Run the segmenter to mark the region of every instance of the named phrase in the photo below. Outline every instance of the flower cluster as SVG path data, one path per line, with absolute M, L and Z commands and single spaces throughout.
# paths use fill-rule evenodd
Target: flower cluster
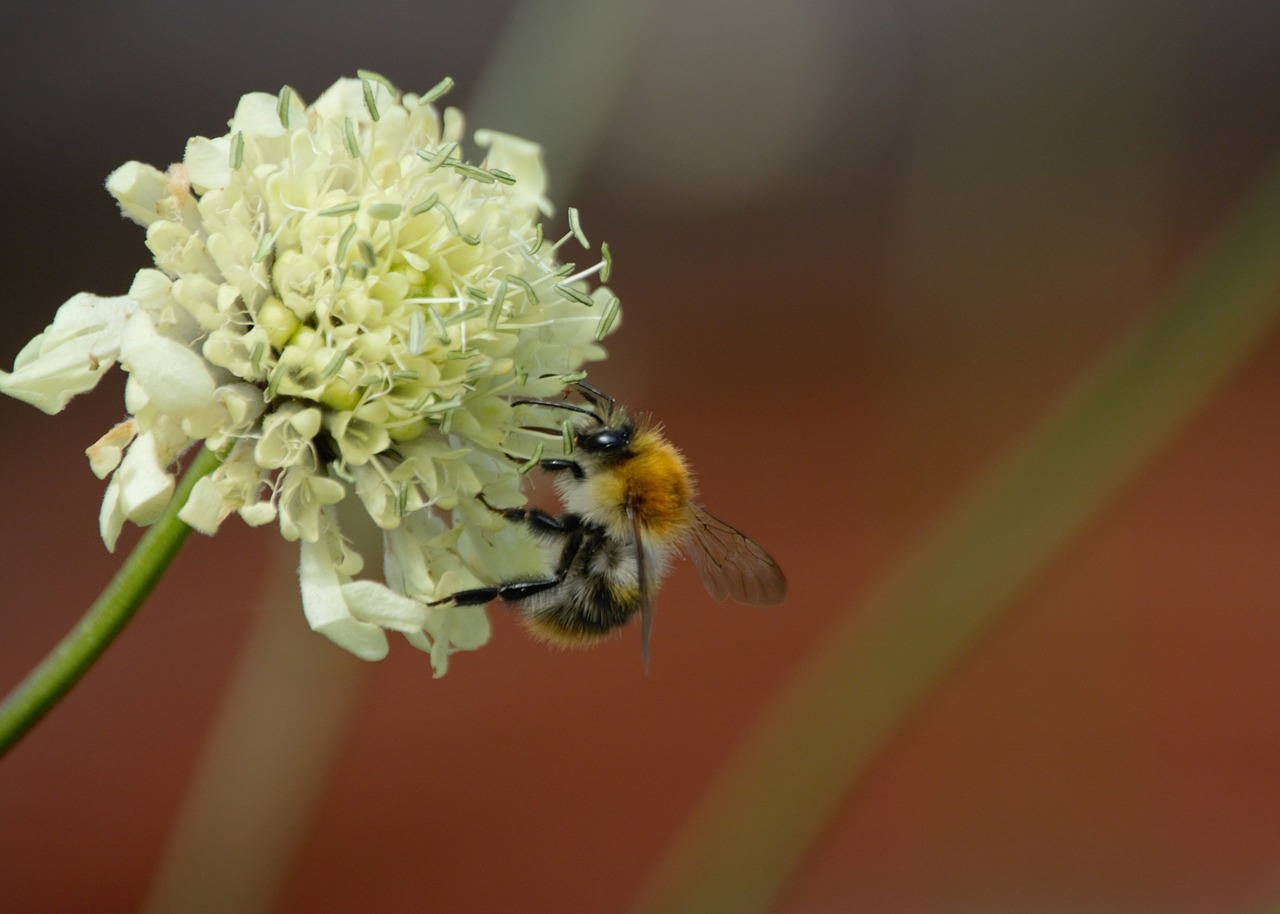
M 451 651 L 481 646 L 490 632 L 482 608 L 429 605 L 461 588 L 546 570 L 537 548 L 485 510 L 475 495 L 508 505 L 522 501 L 519 457 L 530 457 L 537 442 L 512 418 L 511 398 L 554 396 L 586 361 L 604 356 L 599 343 L 618 313 L 616 296 L 586 280 L 608 269 L 608 258 L 583 271 L 557 260 L 558 245 L 544 240 L 539 219 L 550 212 L 538 145 L 488 130 L 473 135 L 488 156 L 478 167 L 463 160 L 464 120 L 457 109 L 436 110 L 433 96 L 401 95 L 379 77 L 340 80 L 307 107 L 291 92 L 244 95 L 224 137 L 190 139 L 182 162 L 163 171 L 132 161 L 111 174 L 106 185 L 127 216 L 144 226 L 155 267 L 140 270 L 125 297 L 74 296 L 60 308 L 52 324 L 18 354 L 13 373 L 0 373 L 0 390 L 53 414 L 117 363 L 127 372 L 126 419 L 87 450 L 92 470 L 108 482 L 100 514 L 101 537 L 112 549 L 125 521 L 146 525 L 155 520 L 173 493 L 178 459 L 198 441 L 225 456 L 219 468 L 198 482 L 179 517 L 208 534 L 233 512 L 251 526 L 275 522 L 286 539 L 301 543 L 300 585 L 310 625 L 362 658 L 379 659 L 389 650 L 384 630 L 400 631 L 443 672 Z M 382 532 L 385 583 L 358 579 L 364 561 L 338 529 L 339 504 L 359 506 Z M 586 243 L 572 210 L 570 238 Z

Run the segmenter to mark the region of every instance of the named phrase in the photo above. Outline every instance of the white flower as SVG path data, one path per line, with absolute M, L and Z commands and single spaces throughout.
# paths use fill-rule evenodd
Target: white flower
M 510 399 L 553 396 L 587 360 L 604 357 L 599 342 L 616 315 L 617 298 L 585 282 L 605 264 L 578 271 L 557 261 L 557 244 L 543 241 L 538 219 L 551 213 L 539 146 L 521 138 L 480 130 L 474 139 L 489 155 L 479 167 L 462 161 L 463 117 L 455 108 L 443 112 L 371 78 L 339 81 L 308 108 L 290 90 L 242 97 L 224 137 L 190 139 L 183 161 L 165 172 L 130 161 L 106 180 L 125 215 L 144 226 L 155 267 L 140 270 L 126 297 L 75 296 L 60 308 L 51 325 L 18 354 L 13 373 L 0 372 L 0 390 L 54 414 L 117 363 L 127 372 L 126 419 L 88 449 L 91 468 L 109 481 L 99 519 L 103 538 L 111 549 L 125 521 L 153 523 L 174 489 L 177 461 L 197 441 L 225 455 L 221 467 L 197 483 L 180 517 L 209 535 L 233 512 L 253 526 L 277 521 L 284 537 L 301 543 L 300 583 L 310 625 L 361 657 L 376 660 L 388 652 L 385 630 L 401 632 L 443 672 L 451 651 L 479 647 L 489 636 L 483 608 L 428 605 L 462 587 L 546 570 L 537 549 L 477 505 L 479 491 L 508 504 L 522 498 L 518 461 L 531 455 L 535 441 L 512 425 Z M 384 534 L 384 584 L 356 577 L 365 565 L 337 528 L 335 506 L 355 498 Z

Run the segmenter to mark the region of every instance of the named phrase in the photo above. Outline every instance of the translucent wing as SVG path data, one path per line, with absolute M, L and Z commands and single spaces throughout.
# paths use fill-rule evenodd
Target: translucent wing
M 693 504 L 694 521 L 690 541 L 686 550 L 696 567 L 706 590 L 716 600 L 723 601 L 727 597 L 744 604 L 765 606 L 780 604 L 786 597 L 787 583 L 783 573 L 775 561 L 758 545 L 741 532 L 712 515 L 699 505 Z
M 640 534 L 638 514 L 628 505 L 627 514 L 631 526 L 632 538 L 636 554 L 637 582 L 640 604 L 642 649 L 642 660 L 645 671 L 649 670 L 651 636 L 653 621 L 653 609 L 654 605 L 653 594 L 649 591 L 645 554 Z

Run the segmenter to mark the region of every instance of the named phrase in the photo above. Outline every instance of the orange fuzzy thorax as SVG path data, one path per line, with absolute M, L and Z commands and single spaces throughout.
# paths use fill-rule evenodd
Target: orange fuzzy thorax
M 693 495 L 693 485 L 688 467 L 679 451 L 654 430 L 643 429 L 637 433 L 632 445 L 633 456 L 615 468 L 611 474 L 610 502 L 633 510 L 642 531 L 657 538 L 679 536 L 688 525 L 691 519 L 689 503 Z

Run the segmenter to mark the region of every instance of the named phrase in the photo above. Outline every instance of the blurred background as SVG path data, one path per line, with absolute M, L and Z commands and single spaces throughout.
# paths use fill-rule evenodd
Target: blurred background
M 625 911 L 641 896 L 716 779 L 809 658 L 948 508 L 1153 309 L 1280 152 L 1280 9 L 1244 0 L 1031 4 L 1003 0 L 696 0 L 690 3 L 470 2 L 182 4 L 56 1 L 6 10 L 1 59 L 0 362 L 3 366 L 75 291 L 121 294 L 148 259 L 141 228 L 122 220 L 101 182 L 126 159 L 164 165 L 180 158 L 188 135 L 220 136 L 240 94 L 291 84 L 306 100 L 363 66 L 419 92 L 451 74 L 468 120 L 542 142 L 558 207 L 579 206 L 591 242 L 610 242 L 625 321 L 592 379 L 624 402 L 657 414 L 700 472 L 703 501 L 771 549 L 792 581 L 788 605 L 768 611 L 715 604 L 683 565 L 662 590 L 649 676 L 633 630 L 591 652 L 549 652 L 495 606 L 493 641 L 433 681 L 426 658 L 400 642 L 379 665 L 362 665 L 307 629 L 292 591 L 293 548 L 233 520 L 212 540 L 194 535 L 141 613 L 74 692 L 0 764 L 0 886 L 13 911 Z M 938 683 L 850 783 L 768 909 L 780 912 L 1246 912 L 1280 898 L 1280 336 L 1276 330 Z M 119 564 L 97 538 L 98 482 L 82 453 L 123 412 L 119 375 L 57 417 L 0 399 L 0 689 L 16 683 L 75 621 Z

